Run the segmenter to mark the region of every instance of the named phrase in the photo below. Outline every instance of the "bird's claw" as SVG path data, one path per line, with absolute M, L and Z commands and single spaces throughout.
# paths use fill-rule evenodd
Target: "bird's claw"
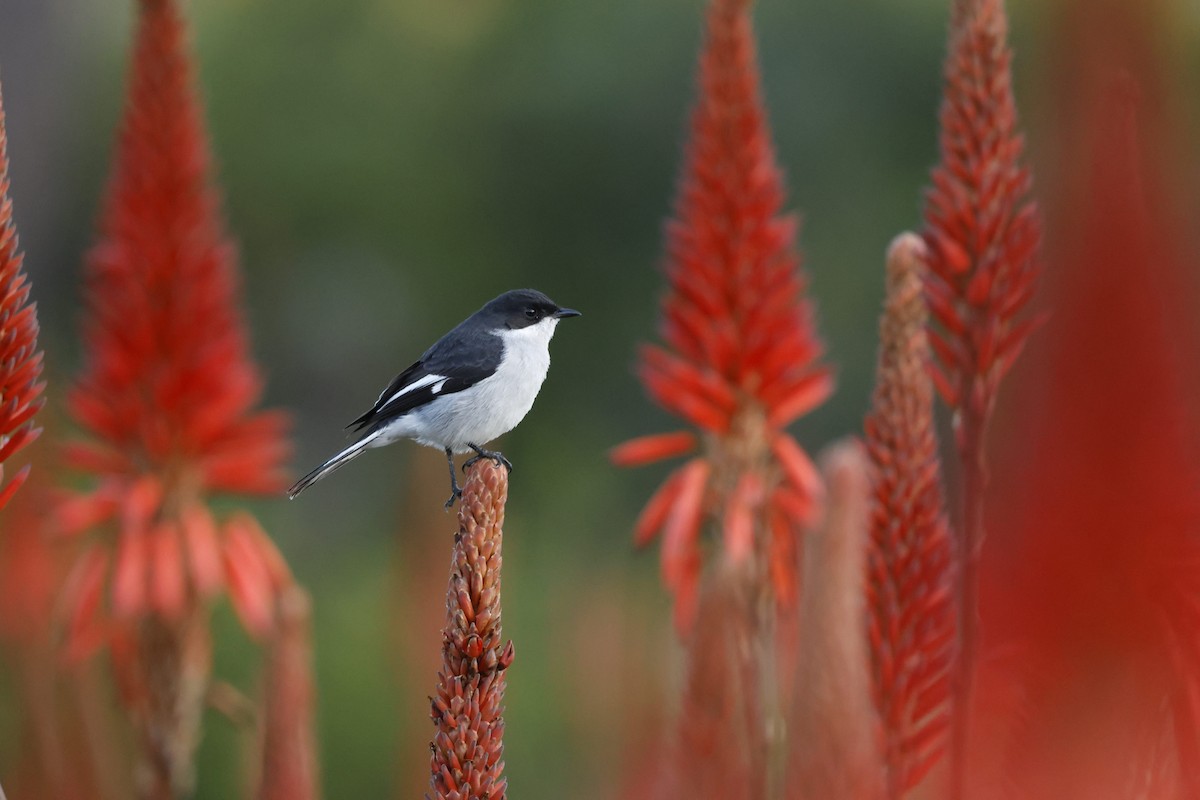
M 491 451 L 483 449 L 473 444 L 467 445 L 477 454 L 469 459 L 463 464 L 462 468 L 464 472 L 470 467 L 480 460 L 486 458 L 491 460 L 498 465 L 503 465 L 510 475 L 513 470 L 513 465 L 503 454 L 498 451 Z
M 448 511 L 453 508 L 456 501 L 460 499 L 462 495 L 462 491 L 458 486 L 454 486 L 451 495 L 444 505 L 444 509 Z

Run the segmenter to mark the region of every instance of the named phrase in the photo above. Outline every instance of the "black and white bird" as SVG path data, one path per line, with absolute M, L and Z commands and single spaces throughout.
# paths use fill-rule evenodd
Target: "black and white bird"
M 482 449 L 485 444 L 514 428 L 528 413 L 546 377 L 550 360 L 548 346 L 560 319 L 581 315 L 578 311 L 560 307 L 542 292 L 526 289 L 507 292 L 493 299 L 436 342 L 421 358 L 402 372 L 383 390 L 373 407 L 348 425 L 361 433 L 360 438 L 294 484 L 287 493 L 290 499 L 367 450 L 407 438 L 444 451 L 449 464 L 452 494 L 446 505 L 448 509 L 461 494 L 455 475 L 453 454 L 474 451 L 475 456 L 468 464 L 480 458 L 493 458 L 511 470 L 512 465 L 498 452 Z

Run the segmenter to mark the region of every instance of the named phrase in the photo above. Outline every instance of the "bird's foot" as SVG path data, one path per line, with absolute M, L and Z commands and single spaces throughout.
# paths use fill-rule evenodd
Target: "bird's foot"
M 476 455 L 466 461 L 462 467 L 464 472 L 471 466 L 480 460 L 486 458 L 491 460 L 498 465 L 503 465 L 511 475 L 513 468 L 512 464 L 500 451 L 494 451 L 486 450 L 474 444 L 468 443 L 468 447 L 474 451 Z
M 444 505 L 444 509 L 448 511 L 452 509 L 456 501 L 460 499 L 462 495 L 462 491 L 456 484 L 452 486 L 452 493 Z

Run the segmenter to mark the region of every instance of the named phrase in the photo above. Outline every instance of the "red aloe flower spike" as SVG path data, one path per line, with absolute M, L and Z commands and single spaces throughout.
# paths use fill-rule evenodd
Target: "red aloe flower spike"
M 1007 23 L 1002 0 L 962 0 L 953 6 L 949 47 L 944 69 L 944 97 L 940 115 L 941 162 L 932 172 L 932 187 L 926 195 L 927 293 L 935 328 L 930 331 L 931 345 L 940 365 L 934 367 L 934 384 L 954 412 L 955 437 L 963 472 L 959 594 L 960 656 L 956 672 L 953 711 L 951 798 L 962 797 L 977 634 L 977 560 L 983 537 L 984 441 L 1001 378 L 1011 365 L 1031 328 L 1015 319 L 1031 293 L 1038 271 L 1036 256 L 1040 240 L 1040 226 L 1034 204 L 1028 200 L 1031 176 L 1021 164 L 1023 142 L 1017 131 L 1017 115 L 1011 81 L 1011 52 L 1007 43 Z
M 872 406 L 864 425 L 873 483 L 867 565 L 869 628 L 874 699 L 882 727 L 888 797 L 897 800 L 914 787 L 942 754 L 946 741 L 955 622 L 952 604 L 952 558 L 950 534 L 945 518 L 933 417 L 933 390 L 927 369 L 929 353 L 926 338 L 927 309 L 922 294 L 924 244 L 915 234 L 902 234 L 891 245 L 887 259 L 887 297 L 880 326 L 880 353 Z
M 249 354 L 245 325 L 238 308 L 238 279 L 233 251 L 219 218 L 217 195 L 209 181 L 210 159 L 199 105 L 192 90 L 193 72 L 185 41 L 185 24 L 174 0 L 142 0 L 128 100 L 100 228 L 100 240 L 90 254 L 87 272 L 87 363 L 68 400 L 73 416 L 95 439 L 73 449 L 77 465 L 102 477 L 134 479 L 145 470 L 159 477 L 164 495 L 200 496 L 207 491 L 264 493 L 280 489 L 288 446 L 279 413 L 251 410 L 261 394 L 262 379 Z
M 29 301 L 30 287 L 22 267 L 24 254 L 19 253 L 17 232 L 12 217 L 12 203 L 9 197 L 9 171 L 6 127 L 2 99 L 0 94 L 0 478 L 3 478 L 3 465 L 15 454 L 38 436 L 42 430 L 34 426 L 32 419 L 43 404 L 42 355 L 37 343 L 39 329 L 35 304 Z M 0 493 L 0 508 L 4 507 L 28 474 L 22 470 Z
M 204 506 L 209 492 L 270 492 L 284 486 L 283 463 L 288 447 L 281 414 L 253 410 L 263 382 L 249 352 L 245 324 L 238 309 L 238 280 L 234 255 L 219 218 L 218 197 L 209 180 L 210 159 L 186 41 L 185 23 L 175 0 L 141 0 L 126 109 L 100 226 L 100 238 L 87 263 L 86 367 L 70 393 L 69 410 L 93 438 L 69 448 L 72 463 L 100 479 L 96 489 L 61 502 L 56 516 L 61 530 L 75 533 L 112 519 L 118 527 L 118 546 L 113 568 L 113 608 L 119 619 L 133 619 L 150 612 L 167 619 L 183 618 L 198 598 L 211 596 L 224 582 L 217 528 Z
M 106 523 L 115 551 L 107 558 L 108 541 L 89 548 L 64 612 L 70 622 L 67 652 L 86 655 L 100 641 L 110 651 L 124 709 L 134 728 L 137 745 L 137 795 L 144 800 L 164 800 L 190 793 L 194 755 L 211 669 L 209 603 L 224 587 L 249 632 L 260 637 L 274 629 L 280 592 L 293 583 L 286 565 L 257 523 L 242 513 L 219 525 L 207 507 L 211 495 L 222 492 L 261 493 L 282 490 L 287 443 L 282 414 L 255 410 L 264 382 L 249 352 L 247 329 L 239 308 L 238 266 L 219 215 L 219 198 L 209 179 L 210 157 L 178 0 L 140 0 L 128 94 L 98 236 L 86 266 L 85 367 L 68 400 L 69 411 L 91 438 L 68 449 L 70 463 L 97 479 L 92 491 L 66 496 L 54 518 L 60 531 L 78 534 Z
M 775 158 L 760 91 L 749 0 L 712 0 L 708 9 L 706 42 L 699 62 L 699 95 L 694 110 L 674 215 L 666 230 L 666 272 L 668 291 L 662 303 L 662 347 L 644 347 L 640 354 L 638 373 L 654 401 L 697 428 L 701 435 L 685 432 L 643 437 L 616 448 L 611 457 L 620 466 L 638 465 L 703 449 L 703 456 L 676 473 L 655 496 L 638 522 L 635 539 L 641 545 L 663 529 L 663 577 L 676 602 L 676 618 L 684 627 L 694 615 L 701 561 L 699 543 L 704 523 L 735 526 L 723 538 L 725 555 L 740 559 L 752 552 L 763 555 L 777 601 L 795 597 L 795 564 L 778 560 L 796 549 L 783 540 L 794 537 L 815 506 L 820 482 L 803 454 L 781 429 L 825 400 L 833 390 L 832 376 L 818 361 L 821 353 L 796 247 L 796 221 L 782 214 L 784 186 Z
M 883 796 L 884 770 L 875 735 L 878 725 L 871 699 L 868 646 L 864 625 L 863 590 L 869 521 L 869 466 L 860 446 L 853 441 L 832 445 L 821 457 L 830 497 L 822 525 L 806 537 L 800 613 L 803 620 L 799 636 L 795 698 L 789 723 L 790 739 L 783 796 L 789 800 L 877 800 Z
M 281 593 L 278 600 L 278 626 L 273 636 L 266 670 L 261 782 L 258 800 L 312 800 L 319 797 L 318 763 L 314 727 L 314 694 L 310 624 L 311 604 L 307 594 L 297 586 L 291 585 Z
M 471 468 L 463 490 L 447 591 L 447 616 L 443 636 L 443 667 L 439 670 L 437 692 L 431 700 L 431 718 L 439 730 L 431 744 L 431 790 L 436 800 L 504 799 L 507 794 L 502 762 L 504 722 L 501 715 L 506 671 L 513 661 L 513 643 L 502 644 L 501 611 L 501 579 L 503 528 L 508 482 L 506 469 L 485 458 Z
M 941 115 L 941 163 L 934 169 L 927 197 L 925 241 L 928 245 L 926 287 L 934 320 L 941 327 L 930 334 L 954 407 L 959 450 L 977 460 L 983 457 L 979 439 L 992 410 L 1003 357 L 1018 348 L 1030 331 L 1016 320 L 1039 272 L 1036 257 L 1041 232 L 1035 207 L 1028 197 L 1030 182 L 1029 170 L 1021 166 L 1022 147 L 1011 84 L 1011 54 L 1006 41 L 1007 24 L 1002 0 L 975 0 L 960 13 L 961 24 L 953 30 L 945 68 L 945 92 Z

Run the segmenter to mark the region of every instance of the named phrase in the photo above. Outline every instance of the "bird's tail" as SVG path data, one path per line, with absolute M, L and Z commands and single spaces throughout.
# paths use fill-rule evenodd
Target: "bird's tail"
M 288 499 L 293 499 L 310 486 L 322 479 L 361 454 L 380 433 L 376 432 L 357 441 L 332 457 L 295 483 L 287 492 Z

